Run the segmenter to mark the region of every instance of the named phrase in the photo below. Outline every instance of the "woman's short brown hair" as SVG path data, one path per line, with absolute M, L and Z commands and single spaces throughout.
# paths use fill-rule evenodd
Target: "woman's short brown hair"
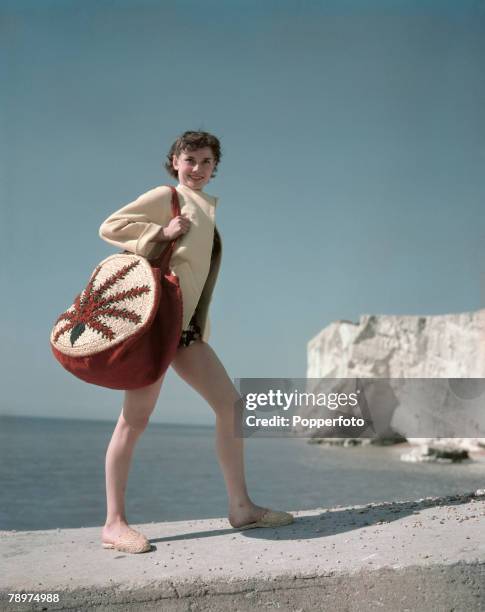
M 187 131 L 180 135 L 172 145 L 167 156 L 167 160 L 164 165 L 165 168 L 172 177 L 178 178 L 178 173 L 173 166 L 172 160 L 174 155 L 178 156 L 184 151 L 192 151 L 206 147 L 210 147 L 213 153 L 215 160 L 215 165 L 211 177 L 215 176 L 218 164 L 222 156 L 220 142 L 218 138 L 208 132 L 200 131 Z

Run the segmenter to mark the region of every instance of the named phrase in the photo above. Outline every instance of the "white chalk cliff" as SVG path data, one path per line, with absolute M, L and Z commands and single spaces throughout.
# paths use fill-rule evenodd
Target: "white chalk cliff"
M 314 391 L 354 391 L 357 379 L 385 379 L 367 387 L 365 393 L 368 405 L 378 425 L 377 437 L 385 438 L 397 433 L 411 441 L 417 438 L 472 438 L 481 443 L 485 434 L 485 379 L 485 364 L 485 308 L 478 311 L 453 314 L 424 316 L 394 315 L 362 315 L 358 323 L 342 320 L 330 324 L 308 342 L 308 357 L 307 378 L 320 380 L 309 381 L 309 388 Z M 321 437 L 335 435 L 335 430 L 324 429 L 314 434 Z M 318 415 L 318 408 L 308 408 L 308 416 Z M 348 379 L 344 381 L 325 382 L 321 379 Z
M 454 314 L 425 316 L 393 315 L 362 315 L 358 323 L 343 320 L 331 323 L 308 343 L 308 357 L 307 378 L 343 378 L 355 376 L 363 377 L 408 378 L 485 378 L 485 308 L 479 311 Z

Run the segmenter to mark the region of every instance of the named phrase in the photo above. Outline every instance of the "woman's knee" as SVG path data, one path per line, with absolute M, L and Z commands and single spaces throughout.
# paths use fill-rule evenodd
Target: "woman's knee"
M 133 433 L 140 434 L 145 430 L 149 422 L 150 414 L 142 414 L 142 415 L 130 413 L 123 409 L 120 416 L 120 426 L 125 429 Z
M 160 380 L 153 384 L 143 388 L 129 391 L 126 391 L 121 415 L 123 423 L 130 427 L 131 429 L 143 431 L 148 424 L 151 415 L 156 405 L 160 390 L 164 376 Z
M 121 415 L 124 421 L 130 428 L 143 431 L 148 424 L 151 415 L 156 405 L 156 398 L 147 397 L 142 400 L 133 401 L 133 398 L 125 398 L 125 402 L 124 402 Z
M 243 401 L 240 396 L 233 395 L 231 396 L 225 396 L 217 399 L 211 403 L 211 405 L 217 418 L 228 420 L 238 421 L 242 419 L 243 414 L 242 405 Z

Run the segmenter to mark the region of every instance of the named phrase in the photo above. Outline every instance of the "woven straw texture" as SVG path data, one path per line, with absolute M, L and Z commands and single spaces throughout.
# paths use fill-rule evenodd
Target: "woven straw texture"
M 282 511 L 278 511 L 267 509 L 261 518 L 257 521 L 243 526 L 239 528 L 243 530 L 261 527 L 261 528 L 270 527 L 278 527 L 288 525 L 294 522 L 294 518 L 292 514 Z
M 151 545 L 148 539 L 141 533 L 133 529 L 130 528 L 116 540 L 114 544 L 106 543 L 103 542 L 103 548 L 113 548 L 121 552 L 136 553 L 148 552 L 151 548 Z
M 54 325 L 50 339 L 53 345 L 64 354 L 71 356 L 88 356 L 112 347 L 126 339 L 146 324 L 153 309 L 157 293 L 156 280 L 149 262 L 143 257 L 130 254 L 115 254 L 100 262 L 93 272 L 86 287 L 67 310 L 59 316 Z

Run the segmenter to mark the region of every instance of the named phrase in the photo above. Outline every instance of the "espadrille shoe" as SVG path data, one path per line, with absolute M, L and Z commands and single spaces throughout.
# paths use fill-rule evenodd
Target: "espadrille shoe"
M 288 525 L 294 522 L 294 518 L 292 514 L 286 512 L 280 511 L 276 511 L 268 509 L 258 521 L 241 526 L 236 528 L 241 530 L 262 527 L 260 528 L 271 527 L 278 527 Z
M 103 548 L 114 549 L 121 552 L 134 553 L 141 553 L 151 551 L 151 545 L 148 539 L 144 535 L 137 531 L 130 528 L 129 530 L 120 535 L 114 543 L 102 542 Z

